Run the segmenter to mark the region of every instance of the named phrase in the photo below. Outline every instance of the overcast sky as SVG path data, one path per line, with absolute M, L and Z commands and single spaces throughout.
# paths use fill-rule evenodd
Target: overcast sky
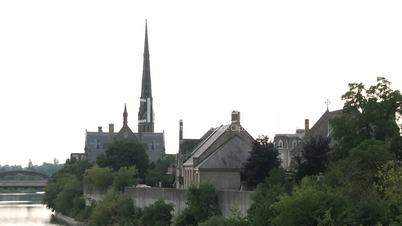
M 59 1 L 21 1 L 0 1 L 0 164 L 27 164 L 30 158 L 35 165 L 58 158 L 63 163 L 71 152 L 84 152 L 85 130 L 94 131 L 101 125 L 106 131 L 108 123 L 115 123 L 116 130 L 121 129 L 123 106 L 127 104 L 129 125 L 136 132 L 142 70 L 145 18 L 148 22 L 152 84 L 155 114 L 155 131 L 165 131 L 166 153 L 176 153 L 178 145 L 178 121 L 183 118 L 185 138 L 198 138 L 209 128 L 229 123 L 231 110 L 240 110 L 242 124 L 254 137 L 264 133 L 273 139 L 274 133 L 293 133 L 296 128 L 304 128 L 304 118 L 309 118 L 312 126 L 326 110 L 325 99 L 331 99 L 330 111 L 342 108 L 341 95 L 346 91 L 348 82 L 362 82 L 369 85 L 374 84 L 377 76 L 384 76 L 393 83 L 393 89 L 402 90 L 402 4 L 398 1 L 285 1 L 145 1 L 85 1 L 81 0 Z

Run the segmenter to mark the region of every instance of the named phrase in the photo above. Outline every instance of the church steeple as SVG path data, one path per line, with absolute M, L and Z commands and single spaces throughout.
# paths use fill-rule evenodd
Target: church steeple
M 128 116 L 126 105 L 126 103 L 124 107 L 123 118 L 123 126 L 129 125 L 128 124 L 127 118 Z
M 153 102 L 151 84 L 150 66 L 149 53 L 148 36 L 147 21 L 145 27 L 145 40 L 144 47 L 143 62 L 142 85 L 141 91 L 140 106 L 138 116 L 138 132 L 154 132 L 154 123 Z

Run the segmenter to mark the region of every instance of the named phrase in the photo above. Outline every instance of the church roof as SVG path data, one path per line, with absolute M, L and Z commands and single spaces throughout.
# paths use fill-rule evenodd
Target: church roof
M 334 118 L 342 114 L 342 110 L 336 110 L 336 111 L 329 112 L 331 111 L 326 111 L 313 126 L 305 137 L 307 139 L 311 137 L 317 137 L 321 136 L 325 137 L 329 135 L 328 133 L 329 131 L 330 121 Z
M 252 145 L 254 140 L 249 133 L 240 126 L 240 130 L 233 130 L 233 123 L 228 125 L 222 125 L 216 128 L 209 130 L 203 137 L 191 153 L 191 154 L 184 163 L 183 166 L 189 166 L 204 170 L 213 169 L 240 169 L 248 157 L 249 153 L 252 149 Z
M 248 158 L 252 149 L 251 145 L 243 140 L 238 136 L 234 136 L 223 144 L 214 152 L 206 158 L 199 164 L 197 168 L 206 170 L 207 169 L 241 169 L 243 166 L 243 164 Z

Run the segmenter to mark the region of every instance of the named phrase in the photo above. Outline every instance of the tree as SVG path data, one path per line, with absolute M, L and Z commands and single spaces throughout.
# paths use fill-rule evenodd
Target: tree
M 84 184 L 89 190 L 93 191 L 94 189 L 97 190 L 104 191 L 111 185 L 112 185 L 114 177 L 114 172 L 112 168 L 108 167 L 102 168 L 96 166 L 92 168 L 85 171 L 84 178 Z
M 89 226 L 98 226 L 121 225 L 139 225 L 140 212 L 135 208 L 131 199 L 115 191 L 111 190 L 107 192 L 103 199 L 97 203 L 89 219 Z
M 198 188 L 194 186 L 190 187 L 187 192 L 187 199 L 186 203 L 188 207 L 179 215 L 175 225 L 179 226 L 192 225 L 196 225 L 200 222 L 202 222 L 215 215 L 220 215 L 220 210 L 218 202 L 218 197 L 216 192 L 213 186 L 209 184 L 200 184 Z
M 402 96 L 399 90 L 392 90 L 390 87 L 391 83 L 382 77 L 377 77 L 377 84 L 367 88 L 361 83 L 349 83 L 349 90 L 342 97 L 345 102 L 342 115 L 332 120 L 331 124 L 333 128 L 335 140 L 337 141 L 335 159 L 345 158 L 348 154 L 348 151 L 355 147 L 365 140 L 370 139 L 385 141 L 397 136 L 396 142 L 400 141 L 399 130 L 398 126 L 396 122 L 401 117 L 402 111 Z M 395 149 L 401 151 L 397 157 L 400 158 L 402 157 L 401 145 Z
M 250 157 L 249 157 L 244 165 L 244 170 L 243 175 L 247 183 L 247 185 L 254 188 L 268 176 L 270 171 L 275 168 L 279 167 L 281 162 L 278 157 L 279 153 L 272 142 L 270 142 L 267 136 L 259 136 L 254 143 L 253 149 L 250 153 Z
M 144 208 L 143 213 L 141 220 L 141 221 L 144 226 L 170 226 L 171 224 L 173 208 L 172 204 L 166 204 L 163 200 L 159 200 L 149 206 Z
M 295 188 L 295 190 L 290 194 L 285 194 L 280 197 L 279 201 L 273 204 L 272 208 L 276 214 L 272 220 L 275 225 L 287 226 L 300 225 L 344 225 L 342 223 L 344 212 L 347 206 L 347 201 L 342 195 L 321 186 L 313 179 L 306 176 L 302 181 L 301 185 Z
M 248 211 L 248 216 L 250 221 L 253 226 L 266 226 L 273 225 L 271 221 L 274 216 L 273 207 L 272 209 L 273 204 L 277 202 L 281 195 L 288 194 L 291 192 L 292 186 L 291 182 L 287 180 L 285 172 L 281 169 L 272 169 L 268 178 L 267 176 L 262 184 L 261 182 L 257 187 L 256 191 L 252 199 L 254 202 Z
M 121 167 L 117 173 L 116 171 L 113 181 L 113 188 L 118 191 L 123 192 L 125 187 L 135 185 L 137 182 L 137 178 L 138 174 L 136 169 L 133 165 L 132 167 Z
M 72 176 L 68 177 L 65 177 L 63 182 L 63 186 L 61 190 L 57 195 L 55 201 L 55 209 L 63 214 L 70 216 L 71 216 L 73 212 L 78 212 L 80 211 L 76 209 L 74 210 L 75 207 L 79 208 L 81 206 L 75 206 L 74 204 L 78 205 L 78 203 L 74 203 L 74 199 L 82 195 L 82 188 L 80 183 L 76 177 Z
M 106 151 L 104 155 L 98 156 L 97 160 L 97 164 L 101 167 L 112 167 L 116 172 L 122 167 L 126 167 L 135 166 L 137 169 L 141 178 L 144 178 L 145 173 L 148 167 L 148 157 L 146 153 L 144 145 L 140 143 L 124 142 L 114 142 L 108 146 Z
M 49 208 L 70 216 L 75 217 L 75 216 L 84 217 L 86 213 L 89 209 L 82 205 L 83 201 L 82 180 L 82 176 L 85 170 L 91 166 L 87 161 L 71 162 L 67 161 L 63 168 L 56 172 L 50 179 L 45 189 L 45 193 L 43 199 L 44 204 Z
M 249 224 L 249 222 L 244 218 L 238 215 L 237 215 L 226 218 L 225 218 L 221 216 L 213 216 L 207 220 L 199 224 L 199 226 L 248 226 Z
M 145 183 L 150 186 L 157 186 L 160 181 L 163 187 L 171 187 L 175 176 L 167 174 L 168 167 L 176 160 L 170 158 L 168 159 L 162 159 L 158 160 L 155 164 L 151 164 L 150 168 L 148 169 L 146 174 L 145 177 Z
M 316 138 L 313 137 L 306 143 L 303 146 L 301 158 L 298 159 L 297 177 L 299 180 L 306 176 L 312 175 L 316 175 L 320 173 L 323 173 L 327 166 L 329 159 L 330 148 L 329 145 L 329 138 L 325 138 L 320 136 Z

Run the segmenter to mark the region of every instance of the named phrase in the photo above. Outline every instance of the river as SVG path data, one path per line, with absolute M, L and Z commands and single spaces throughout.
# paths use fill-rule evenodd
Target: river
M 43 196 L 43 192 L 17 192 L 13 193 L 9 192 L 0 193 L 0 226 L 49 226 L 62 225 L 57 223 L 52 222 L 52 212 L 44 206 L 41 202 Z

